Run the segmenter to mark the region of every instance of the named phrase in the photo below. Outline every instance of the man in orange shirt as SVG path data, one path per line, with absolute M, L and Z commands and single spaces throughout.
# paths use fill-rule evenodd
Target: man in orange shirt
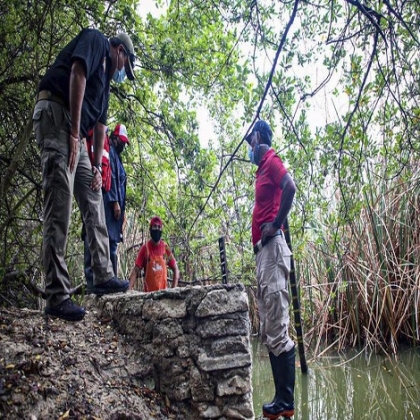
M 173 283 L 172 287 L 178 287 L 179 272 L 176 261 L 169 247 L 161 238 L 163 224 L 161 219 L 155 215 L 150 222 L 150 230 L 151 240 L 142 246 L 135 261 L 135 265 L 130 275 L 130 279 L 129 289 L 132 290 L 139 273 L 142 268 L 144 271 L 144 292 L 151 292 L 167 288 L 167 266 L 173 271 Z

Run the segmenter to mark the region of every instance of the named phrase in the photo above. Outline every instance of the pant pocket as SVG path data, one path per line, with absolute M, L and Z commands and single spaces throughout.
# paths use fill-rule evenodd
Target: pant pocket
M 43 109 L 36 105 L 36 106 L 33 113 L 32 119 L 33 123 L 33 127 L 35 134 L 37 143 L 39 147 L 42 147 L 43 143 L 43 139 L 44 135 L 42 127 Z
M 68 143 L 68 137 L 70 130 L 70 123 L 67 111 L 60 105 L 52 101 L 41 101 L 36 104 L 33 114 L 33 125 L 37 141 L 40 147 L 45 147 L 44 143 L 44 139 L 48 138 L 51 139 L 56 139 L 61 136 L 65 142 Z M 51 143 L 48 147 L 52 147 Z
M 291 259 L 292 253 L 289 248 L 284 238 L 280 237 L 278 242 L 276 244 L 276 259 L 279 266 L 289 274 L 291 267 Z

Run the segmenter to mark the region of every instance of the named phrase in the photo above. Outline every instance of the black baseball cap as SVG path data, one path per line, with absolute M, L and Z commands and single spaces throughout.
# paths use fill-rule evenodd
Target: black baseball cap
M 260 132 L 264 144 L 266 144 L 271 147 L 272 139 L 272 131 L 270 126 L 267 122 L 263 120 L 258 120 L 255 124 L 250 134 L 246 137 L 246 141 L 250 144 L 251 144 L 251 138 L 255 131 L 256 132 Z

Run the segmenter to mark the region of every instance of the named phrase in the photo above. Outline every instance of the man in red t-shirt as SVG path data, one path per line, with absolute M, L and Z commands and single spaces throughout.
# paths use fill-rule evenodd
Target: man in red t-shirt
M 161 238 L 163 224 L 161 219 L 155 215 L 150 222 L 150 230 L 151 240 L 142 246 L 135 261 L 135 265 L 130 275 L 130 279 L 129 290 L 133 289 L 136 280 L 141 269 L 144 269 L 144 292 L 151 292 L 167 288 L 167 266 L 173 271 L 173 283 L 172 287 L 178 287 L 179 272 L 176 261 L 169 247 Z
M 256 174 L 255 197 L 255 204 L 252 217 L 252 240 L 256 257 L 257 279 L 258 286 L 257 299 L 260 318 L 260 329 L 262 342 L 268 348 L 275 386 L 275 396 L 272 402 L 263 405 L 263 415 L 270 419 L 276 419 L 280 417 L 292 417 L 294 412 L 295 358 L 295 345 L 289 336 L 289 304 L 288 279 L 291 263 L 291 252 L 288 247 L 281 229 L 284 221 L 292 205 L 296 189 L 295 183 L 283 164 L 280 158 L 271 147 L 272 135 L 272 130 L 267 122 L 260 120 L 255 124 L 251 133 L 246 139 L 249 145 L 249 156 L 252 163 L 258 166 Z

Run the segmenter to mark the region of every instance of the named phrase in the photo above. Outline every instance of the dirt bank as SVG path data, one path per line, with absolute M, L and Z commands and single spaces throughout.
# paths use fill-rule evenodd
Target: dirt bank
M 100 319 L 94 311 L 89 311 L 83 321 L 74 323 L 50 319 L 47 325 L 40 311 L 11 309 L 0 309 L 0 418 L 15 419 L 159 419 L 178 418 L 161 396 L 137 380 L 132 373 L 138 371 L 141 357 L 124 337 L 117 333 L 110 320 Z

